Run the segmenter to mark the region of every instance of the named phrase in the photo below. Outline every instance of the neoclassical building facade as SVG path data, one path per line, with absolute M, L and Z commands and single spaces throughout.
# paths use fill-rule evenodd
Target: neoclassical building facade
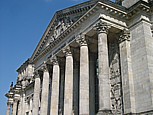
M 116 0 L 115 2 L 107 0 L 92 0 L 61 10 L 56 12 L 35 50 L 33 54 L 26 62 L 21 65 L 17 71 L 18 73 L 18 78 L 15 84 L 11 84 L 10 89 L 6 96 L 8 98 L 7 107 L 7 115 L 153 115 L 153 0 Z

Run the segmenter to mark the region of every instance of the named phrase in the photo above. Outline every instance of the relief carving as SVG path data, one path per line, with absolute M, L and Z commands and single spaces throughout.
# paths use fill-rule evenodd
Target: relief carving
M 111 99 L 112 113 L 115 115 L 121 115 L 122 113 L 122 96 L 121 89 L 122 91 L 121 84 L 121 77 L 120 68 L 119 64 L 120 64 L 119 60 L 119 56 L 117 44 L 115 42 L 114 44 L 110 44 L 109 46 L 109 50 L 110 60 L 109 58 L 110 64 L 110 75 L 111 91 Z
M 46 46 L 47 46 L 51 43 L 55 41 L 57 37 L 61 34 L 69 27 L 73 24 L 72 20 L 65 21 L 64 23 L 63 19 L 61 22 L 60 20 L 57 24 L 52 30 L 49 37 L 48 38 L 48 42 L 47 40 Z

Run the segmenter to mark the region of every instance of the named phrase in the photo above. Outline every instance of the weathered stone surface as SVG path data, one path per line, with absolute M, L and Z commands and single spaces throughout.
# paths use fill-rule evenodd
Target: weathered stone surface
M 128 30 L 124 30 L 121 36 L 120 37 L 120 45 L 119 43 L 120 52 L 121 68 L 122 81 L 123 93 L 123 99 L 125 103 L 124 104 L 124 112 L 125 114 L 129 113 L 133 113 L 137 112 L 135 110 L 135 99 L 134 95 L 135 95 L 134 89 L 134 85 L 132 69 L 131 57 L 130 42 L 130 34 Z
M 49 91 L 49 72 L 45 64 L 45 67 L 42 69 L 44 69 L 43 74 L 43 79 L 42 88 L 41 101 L 41 105 L 40 114 L 43 115 L 47 115 L 48 109 L 48 97 L 49 93 L 48 95 Z
M 33 110 L 32 111 L 33 115 L 37 115 L 39 110 L 39 106 L 40 94 L 40 77 L 38 73 L 37 74 L 35 73 L 36 74 L 35 77 L 36 75 L 35 79 L 34 92 L 33 106 Z
M 135 96 L 134 94 L 135 100 L 135 102 L 136 112 L 139 113 L 143 111 L 147 111 L 152 110 L 153 106 L 153 91 L 152 93 L 153 86 L 152 88 L 153 81 L 153 77 L 152 79 L 153 73 L 152 74 L 153 68 L 153 46 L 153 41 L 151 32 L 150 25 L 149 23 L 145 21 L 142 21 L 130 28 L 131 36 L 131 51 L 132 67 L 134 82 Z
M 132 6 L 139 1 L 141 0 L 132 0 L 132 1 L 127 0 L 123 0 L 122 5 L 128 8 Z M 148 2 L 148 0 L 142 0 L 143 1 Z
M 99 83 L 99 114 L 105 113 L 105 110 L 107 114 L 110 114 L 106 111 L 111 111 L 110 100 L 110 87 L 109 74 L 109 70 L 108 53 L 107 37 L 108 29 L 110 28 L 108 24 L 103 22 L 104 21 L 100 20 L 99 21 L 96 26 L 95 25 L 97 32 L 98 30 L 98 69 L 99 75 L 98 73 Z
M 12 98 L 11 106 L 8 106 L 8 115 L 9 113 L 9 107 L 15 109 L 13 114 L 17 113 L 19 115 L 32 114 L 31 110 L 33 111 L 33 115 L 59 115 L 72 115 L 70 114 L 79 115 L 110 115 L 108 114 L 120 115 L 125 114 L 130 115 L 142 115 L 146 114 L 153 115 L 153 38 L 152 28 L 153 18 L 153 4 L 152 0 L 117 0 L 114 2 L 107 0 L 91 0 L 84 3 L 57 12 L 51 21 L 31 58 L 21 65 L 17 71 L 18 75 L 17 83 L 13 86 L 13 84 L 11 85 L 10 90 L 6 95 L 9 103 Z M 70 51 L 64 52 L 68 55 L 65 57 L 62 51 L 66 46 L 70 46 L 72 51 L 71 54 Z M 45 61 L 49 68 L 48 72 L 42 72 L 42 67 Z M 120 38 L 119 38 L 119 36 L 125 27 L 130 30 L 130 35 L 124 32 Z M 34 73 L 37 69 L 40 73 L 40 79 L 35 78 Z M 16 105 L 14 102 L 14 107 L 12 106 L 13 102 L 16 98 L 16 93 L 20 96 Z M 63 63 L 52 58 L 57 56 L 64 59 Z M 16 86 L 22 83 L 22 89 Z M 34 93 L 34 98 L 33 105 L 31 100 Z M 121 41 L 117 44 L 118 39 Z M 131 34 L 131 39 L 128 38 Z M 122 1 L 123 6 L 120 5 Z M 51 58 L 53 61 L 49 62 Z
M 66 53 L 66 57 L 65 72 L 65 89 L 64 104 L 64 115 L 71 115 L 73 112 L 73 58 L 71 53 L 70 48 L 67 48 L 65 52 Z
M 50 114 L 53 115 L 58 115 L 58 110 L 59 96 L 59 81 L 60 73 L 59 69 L 60 71 L 59 65 L 56 59 L 55 61 L 54 59 L 53 64 L 53 69 L 52 80 L 52 84 L 51 99 L 51 103 Z
M 88 48 L 85 38 L 86 37 L 81 35 L 79 39 L 78 38 L 80 45 L 80 98 L 79 103 L 80 101 L 79 105 L 80 103 L 79 108 L 79 114 L 82 115 L 89 115 L 89 55 Z

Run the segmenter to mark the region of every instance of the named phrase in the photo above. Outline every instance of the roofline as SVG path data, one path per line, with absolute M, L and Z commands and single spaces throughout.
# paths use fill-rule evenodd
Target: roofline
M 54 24 L 54 20 L 55 20 L 57 16 L 59 16 L 63 14 L 63 10 L 64 12 L 65 10 L 73 8 L 79 6 L 78 8 L 82 8 L 80 7 L 83 6 L 85 4 L 89 5 L 87 4 L 92 3 L 93 3 L 93 5 L 99 2 L 104 2 L 102 3 L 109 4 L 107 3 L 111 4 L 111 6 L 119 9 L 124 11 L 127 9 L 125 7 L 114 3 L 113 1 L 107 0 L 89 0 L 91 1 L 87 1 L 73 6 L 66 8 L 62 10 L 56 11 L 56 12 L 50 22 L 42 37 L 37 46 L 35 50 L 34 51 L 34 52 L 31 57 L 32 61 L 34 58 L 34 57 L 39 49 L 39 48 L 41 44 L 44 40 L 46 36 L 48 33 L 48 32 L 53 24 Z
M 36 49 L 34 51 L 32 55 L 31 58 L 33 61 L 34 55 L 36 54 L 38 49 L 39 49 L 39 47 L 43 41 L 44 39 L 46 34 L 47 34 L 48 31 L 50 30 L 50 28 L 52 25 L 55 19 L 56 19 L 56 16 L 61 15 L 60 12 L 64 11 L 64 10 L 70 9 L 74 7 L 79 6 L 80 5 L 86 4 L 90 2 L 93 2 L 93 1 L 88 1 L 57 11 L 55 13 L 52 19 L 51 20 L 46 30 L 45 31 L 38 44 L 36 47 Z M 95 2 L 95 1 L 94 2 Z

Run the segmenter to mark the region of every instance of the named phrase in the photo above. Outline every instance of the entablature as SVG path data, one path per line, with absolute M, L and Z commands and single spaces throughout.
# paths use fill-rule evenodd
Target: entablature
M 82 24 L 82 22 L 83 22 L 87 19 L 97 11 L 100 9 L 104 10 L 108 13 L 115 16 L 115 17 L 122 18 L 126 19 L 126 12 L 124 11 L 126 9 L 119 7 L 120 6 L 116 5 L 120 8 L 116 8 L 114 7 L 109 5 L 109 3 L 98 2 L 89 10 L 75 22 L 67 28 L 64 30 L 66 31 L 64 31 L 57 36 L 57 38 L 52 41 L 53 42 L 48 43 L 48 45 L 36 55 L 35 56 L 34 58 L 33 56 L 33 61 L 35 61 L 39 59 L 39 58 L 43 56 L 52 49 L 58 45 L 59 45 L 60 42 L 67 36 Z M 68 43 L 63 43 L 61 47 L 58 47 L 58 50 L 54 51 L 56 50 L 52 51 L 51 55 L 52 54 L 53 55 L 59 50 L 67 44 Z M 69 42 L 75 38 L 77 36 L 75 35 L 68 40 L 68 41 L 66 39 L 66 42 Z M 125 9 L 123 10 L 121 9 Z M 124 25 L 125 27 L 125 24 Z

